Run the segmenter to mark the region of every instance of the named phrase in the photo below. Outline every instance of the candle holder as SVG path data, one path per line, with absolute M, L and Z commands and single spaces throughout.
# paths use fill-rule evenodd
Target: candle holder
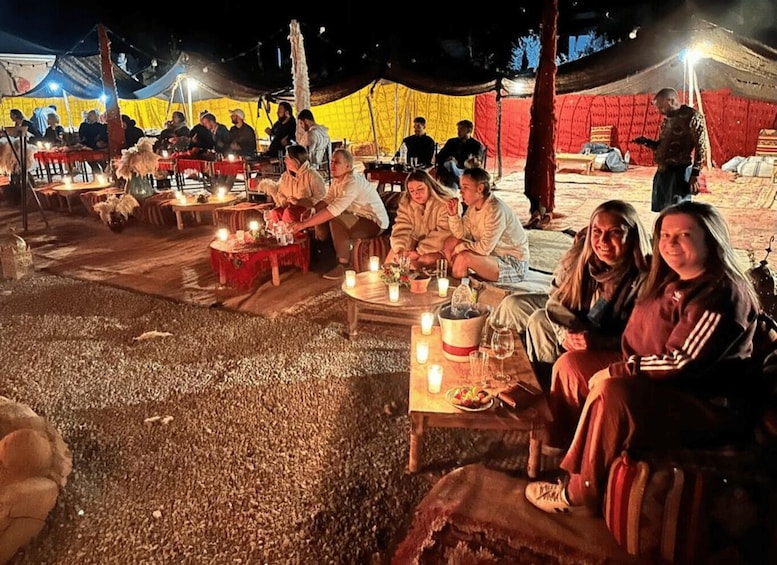
M 380 267 L 380 258 L 377 256 L 371 256 L 369 259 L 369 269 L 371 272 L 375 272 L 379 271 Z
M 229 236 L 229 230 L 226 228 L 219 228 L 217 232 L 217 236 L 220 241 L 225 242 L 228 240 Z
M 389 302 L 396 303 L 399 301 L 399 295 L 400 287 L 399 283 L 391 283 L 388 285 L 389 295 Z
M 345 270 L 345 283 L 347 288 L 354 288 L 356 285 L 356 271 L 352 270 Z
M 449 279 L 445 278 L 437 278 L 438 292 L 439 297 L 446 297 L 448 292 L 449 286 Z
M 185 205 L 187 202 L 186 194 L 182 192 L 180 192 L 177 196 L 177 198 L 180 204 Z
M 96 184 L 99 186 L 106 184 L 106 178 L 104 174 L 98 174 L 95 176 Z
M 244 243 L 245 239 L 245 231 L 243 230 L 236 230 L 236 238 L 238 243 Z
M 217 196 L 218 200 L 222 200 L 225 198 L 226 194 L 226 189 L 223 187 L 219 187 L 217 190 Z
M 429 354 L 429 345 L 426 341 L 421 341 L 416 344 L 416 359 L 419 364 L 424 364 L 428 362 Z
M 72 184 L 72 177 L 68 175 L 66 175 L 62 177 L 62 180 L 64 184 L 66 187 L 70 187 Z
M 432 327 L 434 322 L 434 314 L 431 312 L 425 312 L 421 314 L 421 331 L 422 335 L 431 335 L 432 331 Z
M 248 226 L 250 231 L 255 235 L 259 230 L 259 222 L 256 220 L 251 220 Z
M 428 384 L 428 391 L 432 394 L 437 394 L 441 392 L 443 373 L 443 367 L 437 364 L 433 364 L 429 366 L 427 374 Z

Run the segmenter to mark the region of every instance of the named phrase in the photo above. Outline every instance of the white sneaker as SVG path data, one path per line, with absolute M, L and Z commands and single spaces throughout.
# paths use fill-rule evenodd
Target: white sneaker
M 525 498 L 536 507 L 548 513 L 569 513 L 575 511 L 575 509 L 582 509 L 585 507 L 576 507 L 571 505 L 567 499 L 565 487 L 561 484 L 539 481 L 527 484 L 525 491 Z
M 551 446 L 547 444 L 543 443 L 541 449 L 541 454 L 550 457 L 560 457 L 566 453 L 566 449 L 558 447 Z

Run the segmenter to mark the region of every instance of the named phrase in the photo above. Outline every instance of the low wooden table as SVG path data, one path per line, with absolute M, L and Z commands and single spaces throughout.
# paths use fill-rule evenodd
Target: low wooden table
M 552 415 L 543 394 L 532 407 L 526 410 L 503 409 L 496 398 L 492 408 L 479 412 L 462 411 L 448 403 L 445 398 L 445 392 L 454 387 L 478 384 L 471 381 L 469 363 L 451 362 L 444 357 L 439 326 L 433 326 L 431 336 L 421 335 L 420 326 L 414 325 L 411 331 L 411 355 L 409 389 L 410 442 L 408 470 L 415 473 L 422 465 L 423 440 L 425 432 L 429 427 L 476 429 L 489 429 L 507 431 L 528 431 L 530 435 L 527 473 L 530 478 L 536 478 L 541 468 L 541 452 L 543 432 L 547 423 L 552 421 Z M 517 346 L 513 355 L 504 360 L 505 372 L 513 378 L 510 383 L 497 383 L 490 377 L 487 391 L 495 396 L 503 389 L 520 381 L 530 385 L 537 390 L 541 389 L 523 347 Z M 427 376 L 429 364 L 437 364 L 443 367 L 442 390 L 437 394 L 429 393 Z M 416 344 L 425 340 L 429 345 L 429 358 L 426 364 L 418 363 L 415 356 Z M 492 376 L 496 372 L 498 359 L 491 357 L 490 362 Z
M 431 281 L 426 292 L 422 293 L 411 293 L 409 289 L 405 287 L 401 288 L 399 302 L 393 303 L 388 301 L 388 286 L 380 278 L 380 272 L 368 272 L 356 274 L 356 284 L 354 288 L 348 288 L 344 281 L 341 288 L 348 298 L 348 326 L 349 338 L 355 337 L 358 333 L 357 328 L 359 319 L 394 324 L 412 325 L 420 322 L 420 316 L 423 312 L 432 311 L 438 307 L 449 303 L 453 289 L 449 289 L 446 297 L 440 297 L 437 290 L 436 281 Z
M 310 256 L 308 238 L 306 234 L 300 233 L 295 235 L 294 243 L 283 246 L 279 245 L 274 239 L 263 239 L 254 243 L 238 243 L 233 234 L 227 241 L 215 240 L 209 244 L 212 270 L 219 275 L 219 283 L 223 286 L 230 284 L 243 289 L 251 288 L 256 278 L 269 269 L 272 275 L 272 283 L 275 287 L 280 285 L 279 266 L 295 266 L 300 268 L 304 273 L 308 273 Z
M 94 181 L 89 182 L 74 182 L 67 184 L 58 184 L 51 187 L 58 195 L 64 198 L 67 204 L 68 212 L 72 214 L 72 200 L 74 197 L 78 197 L 83 193 L 91 191 L 103 190 L 111 188 L 110 183 L 98 183 Z M 89 210 L 90 214 L 94 210 Z
M 190 212 L 194 214 L 196 223 L 201 223 L 201 212 L 212 212 L 216 209 L 234 204 L 237 200 L 239 196 L 232 194 L 227 194 L 222 198 L 212 195 L 206 203 L 199 203 L 192 197 L 188 197 L 185 204 L 177 200 L 172 204 L 172 208 L 176 216 L 177 226 L 179 230 L 183 230 L 184 226 L 183 222 L 182 213 L 186 212 Z M 213 220 L 215 226 L 215 214 Z
M 578 168 L 582 166 L 581 172 L 584 174 L 592 174 L 596 155 L 593 154 L 557 153 L 555 157 L 556 161 L 556 171 L 560 171 L 562 169 L 570 168 L 570 165 Z

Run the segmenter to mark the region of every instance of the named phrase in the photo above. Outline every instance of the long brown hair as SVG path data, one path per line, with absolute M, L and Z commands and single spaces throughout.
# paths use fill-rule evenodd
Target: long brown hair
M 407 188 L 410 181 L 416 181 L 421 182 L 429 188 L 430 192 L 430 197 L 436 196 L 444 200 L 454 197 L 453 193 L 433 177 L 425 169 L 415 169 L 407 175 L 403 183 L 404 189 L 400 198 L 403 200 L 410 200 L 410 195 Z
M 595 218 L 602 213 L 609 213 L 618 216 L 627 228 L 626 249 L 613 269 L 629 270 L 635 268 L 643 273 L 648 271 L 648 256 L 650 252 L 650 242 L 649 237 L 639 218 L 637 211 L 631 204 L 621 200 L 610 200 L 598 205 L 591 215 L 584 236 L 573 245 L 563 258 L 558 272 L 567 273 L 560 279 L 557 297 L 562 304 L 574 309 L 582 309 L 589 305 L 584 305 L 586 282 L 590 279 L 589 266 L 593 261 L 598 261 L 590 241 L 591 239 L 588 233 Z
M 755 305 L 759 305 L 760 301 L 750 278 L 738 264 L 730 238 L 728 226 L 722 215 L 712 205 L 702 202 L 684 201 L 664 209 L 655 222 L 652 243 L 653 256 L 646 282 L 640 291 L 640 300 L 654 298 L 660 295 L 667 284 L 678 279 L 677 273 L 668 266 L 660 254 L 661 231 L 664 219 L 668 216 L 684 214 L 692 218 L 703 230 L 708 251 L 705 273 L 712 274 L 720 278 L 725 277 L 733 281 L 744 281 L 746 290 Z

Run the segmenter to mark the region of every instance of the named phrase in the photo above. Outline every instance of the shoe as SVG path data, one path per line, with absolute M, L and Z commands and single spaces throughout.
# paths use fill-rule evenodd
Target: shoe
M 569 513 L 573 512 L 577 509 L 585 508 L 581 506 L 572 506 L 567 499 L 565 486 L 561 484 L 540 481 L 528 483 L 525 489 L 525 498 L 536 507 L 548 513 Z
M 540 215 L 535 215 L 533 214 L 529 221 L 525 224 L 523 225 L 524 229 L 537 229 L 540 223 L 541 217 Z
M 346 269 L 346 265 L 342 263 L 338 263 L 336 266 L 324 274 L 322 278 L 335 281 L 344 279 Z
M 545 227 L 550 223 L 552 219 L 552 215 L 550 213 L 546 213 L 540 218 L 539 223 L 539 228 L 541 229 Z

